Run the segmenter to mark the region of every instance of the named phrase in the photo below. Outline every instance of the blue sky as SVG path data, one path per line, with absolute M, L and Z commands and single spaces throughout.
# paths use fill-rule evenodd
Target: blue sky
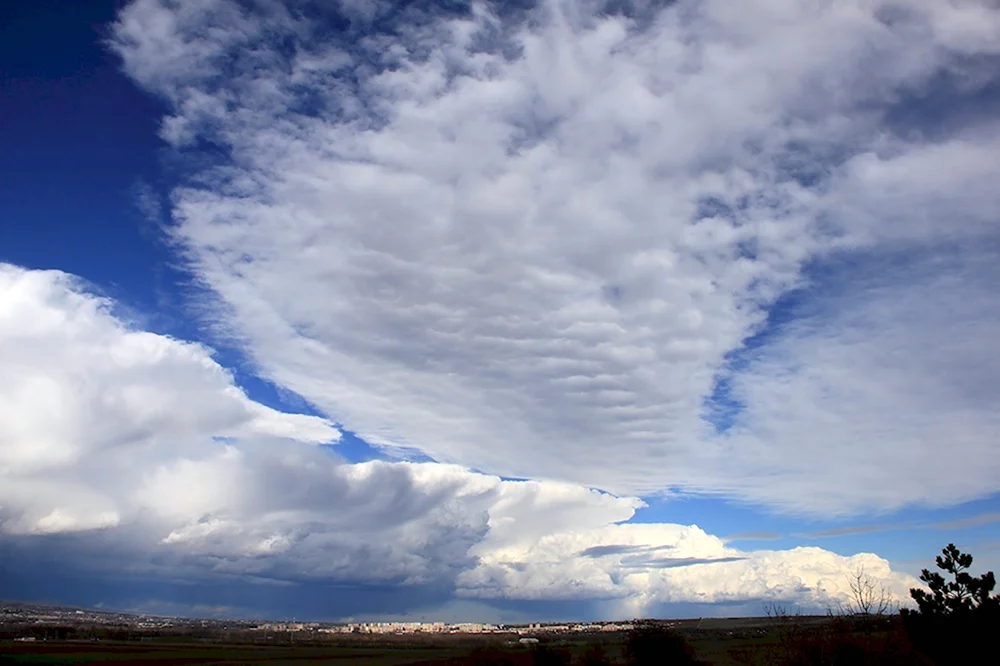
M 1000 14 L 987 3 L 841 6 L 817 12 L 775 0 L 751 15 L 710 3 L 475 5 L 207 1 L 197 6 L 160 0 L 9 3 L 0 10 L 0 220 L 0 363 L 12 381 L 0 391 L 0 597 L 193 614 L 315 618 L 384 617 L 505 620 L 757 613 L 766 599 L 817 610 L 842 602 L 849 574 L 861 566 L 900 598 L 948 541 L 970 550 L 985 569 L 1000 566 L 998 471 L 1000 302 L 995 295 L 1000 203 L 995 188 Z

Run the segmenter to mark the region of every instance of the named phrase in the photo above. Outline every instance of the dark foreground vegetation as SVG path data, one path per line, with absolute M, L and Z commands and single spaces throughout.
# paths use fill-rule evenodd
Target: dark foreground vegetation
M 974 578 L 968 571 L 973 559 L 950 544 L 936 560 L 944 575 L 924 570 L 921 577 L 931 591 L 910 590 L 918 608 L 895 614 L 871 595 L 873 588 L 858 585 L 857 605 L 820 617 L 799 617 L 770 605 L 767 618 L 670 623 L 652 620 L 638 622 L 630 632 L 552 635 L 540 638 L 538 643 L 522 644 L 517 634 L 481 636 L 364 636 L 312 637 L 280 632 L 261 637 L 258 633 L 174 628 L 168 631 L 137 630 L 127 627 L 0 625 L 0 664 L 355 664 L 383 666 L 439 664 L 493 666 L 594 666 L 693 665 L 864 666 L 868 665 L 939 666 L 992 663 L 994 642 L 1000 625 L 1000 596 L 991 595 L 996 584 L 992 571 Z

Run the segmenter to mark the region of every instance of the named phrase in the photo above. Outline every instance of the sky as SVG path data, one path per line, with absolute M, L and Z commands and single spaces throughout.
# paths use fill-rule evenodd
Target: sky
M 0 598 L 196 616 L 511 622 L 762 614 L 766 601 L 813 613 L 847 602 L 851 575 L 861 569 L 901 603 L 949 541 L 975 556 L 974 570 L 1000 569 L 1000 296 L 1000 10 L 988 0 L 870 0 L 432 2 L 268 0 L 35 0 L 0 7 Z

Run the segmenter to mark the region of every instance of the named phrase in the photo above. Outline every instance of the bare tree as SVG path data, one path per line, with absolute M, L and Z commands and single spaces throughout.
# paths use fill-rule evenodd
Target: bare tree
M 766 615 L 771 621 L 773 629 L 769 629 L 769 633 L 776 638 L 776 642 L 766 641 L 768 656 L 768 663 L 792 663 L 799 647 L 802 628 L 799 623 L 799 611 L 792 612 L 783 603 L 773 600 L 763 602 L 763 609 Z
M 892 597 L 888 590 L 883 583 L 867 574 L 862 566 L 851 573 L 850 582 L 850 588 L 851 598 L 846 607 L 841 606 L 841 613 L 865 617 L 880 617 L 896 610 Z
M 772 600 L 763 602 L 763 610 L 768 618 L 783 624 L 788 622 L 792 619 L 792 615 L 787 608 L 787 607 L 780 603 Z

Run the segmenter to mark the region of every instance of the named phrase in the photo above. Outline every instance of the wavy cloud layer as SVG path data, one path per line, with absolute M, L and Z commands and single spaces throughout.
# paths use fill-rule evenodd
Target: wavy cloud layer
M 718 494 L 783 510 L 827 515 L 891 509 L 915 502 L 943 505 L 995 492 L 1000 464 L 993 447 L 998 401 L 997 373 L 958 371 L 988 361 L 1000 324 L 987 284 L 997 255 L 1000 125 L 970 102 L 996 93 L 1000 13 L 988 2 L 764 2 L 745 7 L 729 2 L 615 3 L 547 1 L 521 12 L 479 2 L 451 15 L 388 3 L 343 3 L 340 12 L 299 4 L 136 0 L 122 11 L 111 41 L 130 76 L 169 103 L 161 136 L 193 156 L 190 185 L 174 190 L 173 229 L 195 275 L 219 301 L 208 319 L 244 347 L 262 375 L 303 396 L 328 416 L 378 446 L 415 448 L 434 459 L 507 476 L 556 479 L 630 495 L 671 490 Z M 814 311 L 793 310 L 805 323 L 782 328 L 782 307 L 803 289 Z M 854 259 L 878 268 L 869 282 L 852 279 Z M 931 464 L 944 440 L 950 448 L 945 464 Z M 854 291 L 839 297 L 828 288 L 842 281 Z M 972 330 L 964 345 L 940 344 Z M 817 280 L 830 265 L 840 273 Z

